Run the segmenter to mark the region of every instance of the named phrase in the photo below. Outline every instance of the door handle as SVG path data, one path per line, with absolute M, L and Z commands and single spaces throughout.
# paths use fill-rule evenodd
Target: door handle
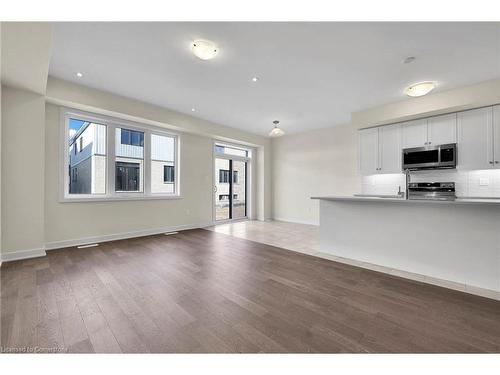
M 214 186 L 214 192 L 217 192 L 217 186 Z

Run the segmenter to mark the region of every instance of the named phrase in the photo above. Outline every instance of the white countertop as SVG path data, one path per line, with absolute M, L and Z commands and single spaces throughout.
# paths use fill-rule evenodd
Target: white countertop
M 459 204 L 494 205 L 498 205 L 500 208 L 500 198 L 458 198 L 454 200 L 407 200 L 403 198 L 387 197 L 359 196 L 318 196 L 316 197 L 311 197 L 311 199 L 343 201 L 366 202 L 378 202 L 399 203 L 422 204 Z

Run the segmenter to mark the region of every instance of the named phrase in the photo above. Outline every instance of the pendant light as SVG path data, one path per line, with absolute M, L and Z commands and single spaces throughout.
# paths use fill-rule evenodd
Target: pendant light
M 279 137 L 284 135 L 285 134 L 283 130 L 282 129 L 278 127 L 279 122 L 280 121 L 276 120 L 274 122 L 273 120 L 274 127 L 269 134 L 270 137 Z

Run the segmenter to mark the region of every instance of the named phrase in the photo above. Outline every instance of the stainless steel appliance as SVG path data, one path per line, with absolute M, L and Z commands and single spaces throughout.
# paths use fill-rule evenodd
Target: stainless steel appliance
M 449 168 L 456 168 L 457 154 L 457 144 L 445 144 L 443 145 L 429 146 L 403 149 L 402 156 L 402 170 L 442 169 Z
M 452 200 L 456 199 L 455 188 L 455 182 L 410 182 L 408 185 L 408 199 L 418 199 L 441 200 Z

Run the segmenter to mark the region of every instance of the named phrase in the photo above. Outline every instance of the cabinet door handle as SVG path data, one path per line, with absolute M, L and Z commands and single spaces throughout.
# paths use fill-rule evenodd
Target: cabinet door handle
M 495 161 L 496 164 L 500 163 L 498 162 L 500 161 Z
M 493 164 L 494 162 L 493 161 L 489 161 L 489 164 Z

